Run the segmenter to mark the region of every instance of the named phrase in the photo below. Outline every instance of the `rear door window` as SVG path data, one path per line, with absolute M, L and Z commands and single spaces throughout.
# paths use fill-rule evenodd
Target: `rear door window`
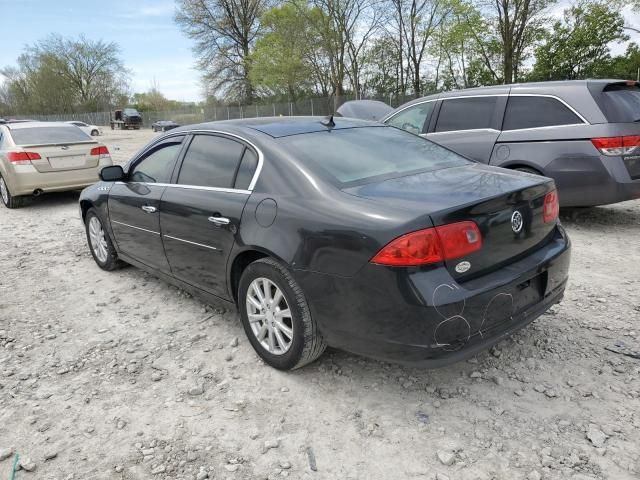
M 610 84 L 603 91 L 601 97 L 600 105 L 609 122 L 617 123 L 640 122 L 640 87 L 634 85 Z
M 11 135 L 16 145 L 24 146 L 31 145 L 60 145 L 85 142 L 94 142 L 94 140 L 80 129 L 70 125 L 68 126 L 25 127 L 11 130 Z
M 388 125 L 403 129 L 411 133 L 418 134 L 424 133 L 427 130 L 425 125 L 430 116 L 436 102 L 427 102 L 422 104 L 409 107 L 395 115 L 386 122 Z
M 511 130 L 566 125 L 571 125 L 585 123 L 565 105 L 554 97 L 530 96 L 510 96 L 507 105 L 503 125 L 503 130 Z
M 435 132 L 442 132 L 462 130 L 484 129 L 491 128 L 497 101 L 497 96 L 487 96 L 485 97 L 475 97 L 452 99 L 444 99 L 438 117 L 435 129 Z
M 184 158 L 178 179 L 178 184 L 222 188 L 233 188 L 235 175 L 242 155 L 245 148 L 243 144 L 224 137 L 209 135 L 196 135 L 189 146 Z

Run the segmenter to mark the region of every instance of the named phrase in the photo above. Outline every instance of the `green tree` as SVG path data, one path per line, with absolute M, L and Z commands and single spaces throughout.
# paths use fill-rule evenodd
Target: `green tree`
M 252 84 L 257 88 L 266 89 L 268 94 L 285 95 L 293 102 L 301 95 L 310 91 L 313 85 L 313 69 L 308 60 L 310 52 L 314 47 L 312 30 L 308 20 L 310 14 L 309 7 L 299 1 L 297 5 L 287 3 L 269 10 L 261 17 L 261 23 L 266 33 L 256 42 L 255 50 L 251 56 L 252 67 L 250 77 Z M 300 15 L 301 10 L 305 10 L 305 14 Z
M 609 43 L 625 41 L 629 38 L 624 33 L 624 20 L 621 14 L 603 3 L 583 3 L 565 10 L 563 20 L 555 22 L 544 43 L 536 49 L 536 59 L 531 78 L 537 80 L 578 79 L 597 76 L 603 73 L 603 66 L 611 63 Z

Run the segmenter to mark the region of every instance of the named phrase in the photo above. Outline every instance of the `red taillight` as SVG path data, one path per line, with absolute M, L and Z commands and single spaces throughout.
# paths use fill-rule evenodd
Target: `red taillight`
M 634 153 L 637 148 L 640 147 L 640 136 L 634 135 L 632 136 L 609 137 L 595 138 L 591 139 L 592 143 L 603 155 L 610 156 L 615 156 L 626 155 Z
M 558 218 L 559 212 L 559 201 L 557 191 L 553 190 L 545 195 L 544 199 L 543 208 L 543 219 L 544 223 L 548 223 L 554 221 Z
M 8 152 L 7 157 L 10 162 L 16 164 L 20 165 L 29 164 L 31 160 L 38 160 L 42 158 L 38 153 L 34 152 Z
M 95 147 L 90 150 L 90 155 L 95 156 L 108 156 L 109 152 L 106 146 L 98 146 L 100 147 Z
M 467 255 L 480 249 L 482 245 L 482 238 L 476 223 L 469 221 L 455 223 L 421 230 L 404 235 L 393 240 L 378 252 L 372 259 L 370 263 L 392 266 L 414 266 L 430 264 L 452 259 Z

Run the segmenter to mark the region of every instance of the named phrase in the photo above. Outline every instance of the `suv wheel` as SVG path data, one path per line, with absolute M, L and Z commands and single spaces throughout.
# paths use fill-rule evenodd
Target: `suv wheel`
M 244 329 L 253 347 L 261 358 L 272 367 L 283 370 L 296 369 L 314 361 L 325 351 L 326 344 L 311 315 L 305 296 L 300 287 L 283 265 L 271 258 L 263 258 L 249 265 L 244 271 L 240 280 L 238 298 L 239 308 Z

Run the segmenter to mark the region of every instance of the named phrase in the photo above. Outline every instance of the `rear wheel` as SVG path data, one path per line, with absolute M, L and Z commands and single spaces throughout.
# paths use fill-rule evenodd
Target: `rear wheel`
M 2 200 L 2 202 L 7 208 L 12 209 L 21 207 L 24 203 L 25 199 L 24 197 L 16 196 L 11 195 L 8 187 L 3 177 L 0 174 L 0 197 Z
M 261 358 L 272 367 L 283 370 L 296 369 L 314 361 L 325 351 L 326 344 L 311 315 L 305 296 L 300 287 L 283 265 L 273 259 L 263 258 L 249 265 L 242 274 L 239 285 L 238 300 L 243 326 L 247 336 L 253 347 Z
M 117 253 L 110 238 L 101 221 L 95 209 L 91 208 L 87 213 L 85 217 L 85 222 L 87 239 L 93 258 L 100 268 L 109 271 L 113 270 L 122 266 L 123 264 L 118 258 Z

